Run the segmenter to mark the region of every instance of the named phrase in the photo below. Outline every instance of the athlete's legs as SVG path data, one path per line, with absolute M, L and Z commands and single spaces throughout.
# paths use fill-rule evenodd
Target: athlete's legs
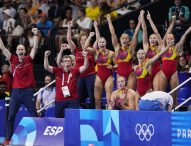
M 105 85 L 106 97 L 107 101 L 107 105 L 109 105 L 109 103 L 112 91 L 113 91 L 114 82 L 113 81 L 113 76 L 111 76 L 106 80 Z
M 153 90 L 156 91 L 160 90 L 159 86 L 160 74 L 161 73 L 157 73 L 154 78 L 153 81 L 152 85 L 153 83 Z
M 162 91 L 166 92 L 167 87 L 168 83 L 167 79 L 165 75 L 162 71 L 161 71 L 156 74 L 159 74 L 159 90 Z
M 101 99 L 103 88 L 103 83 L 101 79 L 100 79 L 98 75 L 96 75 L 95 83 L 94 90 L 95 104 L 95 108 L 97 109 L 101 109 Z
M 178 86 L 178 81 L 177 72 L 175 72 L 172 76 L 170 81 L 170 85 L 171 89 L 172 90 Z M 173 97 L 173 107 L 177 106 L 177 90 L 175 91 L 171 94 Z
M 136 88 L 136 77 L 134 73 L 133 72 L 129 75 L 127 83 L 127 87 L 133 90 L 137 89 Z

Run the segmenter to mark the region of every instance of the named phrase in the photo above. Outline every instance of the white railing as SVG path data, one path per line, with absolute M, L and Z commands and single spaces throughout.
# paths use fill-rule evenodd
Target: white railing
M 48 84 L 44 87 L 42 88 L 33 95 L 36 96 L 37 96 L 37 95 L 48 87 L 52 85 L 54 82 L 55 84 L 55 80 L 54 80 Z M 49 106 L 53 103 L 54 103 L 55 100 L 53 100 L 45 106 L 38 110 L 37 113 L 39 113 L 45 109 L 45 108 Z
M 175 88 L 168 93 L 171 94 L 178 89 L 184 85 L 191 80 L 191 77 L 189 78 L 183 82 Z M 186 103 L 191 100 L 191 97 L 189 97 L 189 98 L 176 107 L 171 111 L 173 112 L 178 109 Z
M 168 93 L 171 94 L 178 89 L 184 85 L 191 80 L 191 77 L 189 78 L 175 88 Z M 176 107 L 175 108 L 175 109 L 171 111 L 174 111 L 178 109 L 186 103 L 191 100 L 191 97 L 189 97 L 189 98 Z M 35 96 L 46 88 L 53 84 L 55 81 L 56 80 L 53 81 L 44 87 L 39 90 L 39 91 L 34 94 L 34 96 Z M 49 106 L 56 101 L 54 100 L 53 100 L 45 106 L 38 110 L 37 112 L 39 113 L 43 110 Z
M 46 86 L 42 88 L 33 95 L 36 96 L 45 89 L 54 83 L 55 83 L 55 80 L 53 80 L 53 81 L 46 85 Z

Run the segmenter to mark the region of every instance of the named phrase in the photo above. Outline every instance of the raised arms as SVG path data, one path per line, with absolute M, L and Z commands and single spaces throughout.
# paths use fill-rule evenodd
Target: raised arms
M 185 32 L 178 43 L 177 43 L 175 47 L 178 53 L 180 50 L 183 46 L 186 40 L 186 38 L 191 31 L 191 25 Z
M 100 33 L 98 28 L 98 24 L 95 20 L 94 23 L 94 27 L 96 36 L 96 40 L 93 45 L 93 47 L 96 51 L 98 47 L 97 44 L 100 37 Z
M 173 28 L 175 24 L 176 18 L 176 16 L 171 17 L 173 18 L 171 23 L 167 30 L 163 39 L 164 43 L 168 34 L 172 33 Z
M 76 48 L 76 46 L 72 40 L 72 29 L 71 31 L 73 24 L 73 20 L 68 23 L 67 37 L 68 44 L 69 44 L 72 52 L 74 52 L 74 51 Z
M 65 43 L 63 44 L 61 44 L 60 52 L 59 52 L 57 57 L 56 62 L 59 68 L 60 66 L 61 68 L 61 60 L 64 49 L 65 50 L 69 48 L 69 45 Z
M 53 67 L 49 65 L 48 57 L 51 53 L 51 51 L 46 51 L 44 55 L 44 69 L 50 72 L 51 73 L 53 73 Z
M 11 56 L 11 55 L 10 51 L 6 48 L 5 47 L 1 38 L 0 36 L 0 48 L 5 56 L 6 56 L 7 60 L 10 60 Z
M 118 39 L 116 35 L 115 30 L 112 23 L 111 18 L 110 14 L 109 16 L 108 14 L 107 19 L 108 23 L 110 32 L 111 33 L 111 37 L 113 46 L 116 51 L 119 50 L 120 46 Z
M 155 34 L 156 35 L 159 46 L 161 46 L 163 41 L 154 23 L 148 10 L 147 12 L 147 18 L 151 26 L 151 27 Z
M 89 65 L 88 56 L 87 57 L 88 52 L 84 51 L 82 51 L 82 55 L 84 56 L 84 65 L 79 68 L 80 73 L 82 73 L 88 69 Z
M 147 30 L 145 21 L 144 14 L 146 12 L 142 11 L 140 13 L 141 25 L 142 23 L 141 27 L 142 25 L 143 35 L 143 48 L 145 52 L 146 54 L 149 48 L 149 44 Z
M 38 45 L 39 40 L 38 42 L 39 38 L 38 37 L 38 29 L 37 28 L 33 28 L 32 31 L 34 34 L 34 44 L 32 50 L 31 48 L 30 56 L 33 60 L 35 56 L 37 51 Z
M 132 40 L 130 47 L 130 48 L 134 55 L 135 49 L 137 47 L 138 41 L 138 33 L 140 29 L 141 25 L 141 21 L 140 17 L 139 17 L 137 26 L 136 26 L 134 34 Z

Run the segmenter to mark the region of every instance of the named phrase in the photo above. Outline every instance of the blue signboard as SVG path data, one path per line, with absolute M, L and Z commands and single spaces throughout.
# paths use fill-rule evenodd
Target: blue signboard
M 24 118 L 19 124 L 11 140 L 11 144 L 16 145 L 37 146 L 106 146 L 191 146 L 191 112 L 148 112 L 134 111 L 102 110 L 66 110 L 65 119 L 53 118 Z
M 152 146 L 157 144 L 157 146 L 172 146 L 171 137 L 171 113 L 167 112 L 146 112 L 128 111 L 106 110 L 66 110 L 65 128 L 65 132 L 68 134 L 65 134 L 65 145 L 70 146 L 86 146 L 90 145 L 97 146 L 140 146 L 138 145 L 145 146 Z
M 54 118 L 38 118 L 24 117 L 20 122 L 16 129 L 16 130 L 13 135 L 11 141 L 10 145 L 16 145 L 35 146 L 64 146 L 64 119 Z
M 1 120 L 0 125 L 0 136 L 5 136 L 5 111 L 6 113 L 5 104 L 5 100 L 0 100 L 0 120 L 1 118 L 0 122 Z M 22 105 L 19 110 L 16 116 L 15 125 L 15 129 L 23 117 L 28 117 L 29 115 L 28 111 L 27 110 L 24 105 Z
M 172 124 L 171 131 L 172 129 L 171 135 L 172 133 L 172 146 L 190 146 L 191 144 L 191 113 L 189 112 L 175 112 L 173 114 L 172 112 L 171 118 Z

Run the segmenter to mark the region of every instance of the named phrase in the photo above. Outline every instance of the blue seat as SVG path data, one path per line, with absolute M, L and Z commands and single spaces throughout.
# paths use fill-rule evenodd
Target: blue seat
M 55 117 L 55 107 L 54 106 L 47 108 L 47 109 L 45 113 L 45 117 Z
M 185 72 L 178 72 L 177 74 L 178 76 L 179 84 L 183 83 L 184 81 L 191 77 L 191 73 Z M 191 87 L 191 81 L 187 82 L 184 86 L 181 87 Z
M 190 97 L 191 97 L 191 81 L 190 81 L 178 89 L 178 94 L 177 98 L 178 100 L 178 104 L 182 103 L 184 101 Z M 191 73 L 183 72 L 178 72 L 177 76 L 178 75 L 179 84 L 183 83 L 184 81 L 191 77 Z M 184 106 L 188 106 L 191 105 L 191 101 L 187 102 Z

